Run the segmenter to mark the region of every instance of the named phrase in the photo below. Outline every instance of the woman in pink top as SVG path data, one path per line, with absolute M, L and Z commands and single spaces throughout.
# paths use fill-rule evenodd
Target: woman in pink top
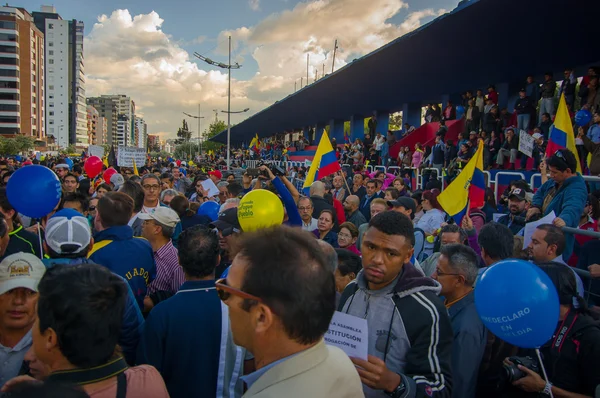
M 417 168 L 419 168 L 422 162 L 423 158 L 423 152 L 422 147 L 420 143 L 416 143 L 415 146 L 415 150 L 412 156 L 412 167 Z

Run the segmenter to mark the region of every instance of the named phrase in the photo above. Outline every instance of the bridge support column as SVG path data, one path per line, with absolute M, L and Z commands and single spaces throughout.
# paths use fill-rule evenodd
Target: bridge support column
M 331 139 L 335 138 L 337 145 L 345 143 L 344 138 L 344 122 L 343 120 L 331 119 L 329 123 L 329 138 Z
M 364 117 L 359 115 L 352 115 L 350 122 L 350 132 L 351 142 L 354 142 L 357 138 L 363 141 L 364 139 Z
M 421 105 L 418 103 L 405 103 L 402 108 L 403 114 L 403 123 L 408 123 L 416 128 L 421 127 Z M 404 125 L 403 128 L 404 130 Z

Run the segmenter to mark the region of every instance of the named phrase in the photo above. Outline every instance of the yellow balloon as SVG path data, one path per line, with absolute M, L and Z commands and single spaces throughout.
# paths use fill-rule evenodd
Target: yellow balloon
M 270 191 L 262 189 L 253 190 L 242 197 L 238 209 L 238 220 L 242 228 L 243 232 L 249 232 L 282 224 L 284 217 L 284 210 L 282 202 L 275 194 Z

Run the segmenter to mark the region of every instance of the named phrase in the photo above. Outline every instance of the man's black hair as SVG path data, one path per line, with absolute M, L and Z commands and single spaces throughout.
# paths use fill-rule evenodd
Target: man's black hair
M 78 164 L 76 165 L 74 165 L 72 169 L 73 173 L 77 173 L 82 174 L 83 172 L 83 171 L 82 167 Z
M 362 268 L 362 261 L 360 257 L 356 254 L 346 249 L 339 249 L 335 249 L 338 257 L 338 266 L 337 268 L 342 276 L 345 276 L 351 273 L 357 274 Z
M 489 222 L 482 227 L 478 236 L 478 244 L 485 252 L 489 257 L 495 260 L 501 260 L 512 257 L 513 253 L 514 240 L 514 236 L 510 229 L 506 226 L 495 222 Z
M 260 230 L 251 234 L 242 235 L 239 255 L 247 264 L 241 290 L 258 297 L 266 303 L 280 319 L 287 336 L 301 344 L 310 344 L 321 340 L 328 328 L 335 309 L 335 286 L 334 275 L 328 268 L 325 256 L 316 240 L 301 230 L 283 226 Z M 257 302 L 250 300 L 243 300 L 242 309 L 248 310 Z
M 171 173 L 165 172 L 166 173 L 162 173 L 160 177 L 161 181 L 163 179 L 169 179 L 170 182 L 172 182 L 174 181 L 174 177 Z
M 87 212 L 89 208 L 89 198 L 85 195 L 77 191 L 63 194 L 60 205 L 60 209 L 64 208 L 64 204 L 67 202 L 79 202 L 81 206 L 82 212 Z
M 410 218 L 403 214 L 392 211 L 385 211 L 374 216 L 369 223 L 369 228 L 374 228 L 387 235 L 399 235 L 404 237 L 413 247 L 415 244 L 414 227 Z
M 564 305 L 572 306 L 574 297 L 576 298 L 579 305 L 577 312 L 584 313 L 589 313 L 588 308 L 585 300 L 577 293 L 577 284 L 574 272 L 568 266 L 555 262 L 546 262 L 537 264 L 536 265 L 550 277 L 557 291 L 559 300 L 559 304 Z
M 79 181 L 77 176 L 71 172 L 69 172 L 63 176 L 63 181 L 68 177 L 72 177 L 76 180 L 77 184 Z
M 244 188 L 239 183 L 235 182 L 232 182 L 228 184 L 227 189 L 228 193 L 233 197 L 238 197 L 243 192 Z
M 565 236 L 562 230 L 558 227 L 552 224 L 543 224 L 536 227 L 536 229 L 547 232 L 544 240 L 548 245 L 556 245 L 556 252 L 557 256 L 561 256 L 564 251 L 566 245 L 566 241 Z
M 125 193 L 133 199 L 134 205 L 133 212 L 137 213 L 141 212 L 143 208 L 144 198 L 145 195 L 143 189 L 139 183 L 132 181 L 132 178 L 127 179 L 119 189 L 119 192 Z
M 178 241 L 179 262 L 184 271 L 188 276 L 196 278 L 203 278 L 209 276 L 214 273 L 219 261 L 219 245 L 218 236 L 214 231 L 203 225 L 198 225 L 187 229 L 180 234 Z
M 56 333 L 60 352 L 69 362 L 79 368 L 89 368 L 106 364 L 114 355 L 119 338 L 127 294 L 127 287 L 124 280 L 104 267 L 93 263 L 70 266 L 57 265 L 47 270 L 39 283 L 38 316 L 39 333 L 43 333 L 50 328 Z
M 563 172 L 570 168 L 571 173 L 577 173 L 577 161 L 574 154 L 570 150 L 562 148 L 558 150 L 550 157 L 546 160 L 548 167 L 554 167 L 560 171 Z
M 416 200 L 418 205 L 420 205 L 422 202 L 422 195 L 423 191 L 421 190 L 416 190 L 411 194 L 411 198 L 414 200 Z
M 467 235 L 465 231 L 460 227 L 456 224 L 447 224 L 443 227 L 442 227 L 439 235 L 440 239 L 444 233 L 459 233 L 460 237 L 459 239 L 461 243 L 464 243 L 467 239 Z

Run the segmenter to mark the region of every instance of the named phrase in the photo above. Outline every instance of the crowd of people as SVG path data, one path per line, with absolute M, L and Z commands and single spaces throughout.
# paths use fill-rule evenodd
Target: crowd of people
M 30 160 L 0 159 L 0 363 L 0 393 L 13 397 L 266 397 L 501 397 L 534 396 L 551 391 L 556 397 L 593 396 L 600 381 L 600 332 L 598 308 L 574 268 L 589 269 L 592 278 L 600 277 L 599 240 L 563 232 L 562 226 L 597 231 L 600 216 L 599 191 L 590 190 L 576 170 L 575 155 L 564 148 L 540 164 L 546 181 L 535 193 L 524 180 L 513 181 L 496 204 L 492 190 L 486 192 L 486 203 L 455 222 L 437 202 L 441 187 L 436 179 L 428 181 L 423 191 L 411 189 L 410 180 L 390 174 L 348 168 L 313 183 L 305 197 L 288 178 L 290 173 L 265 164 L 240 176 L 194 164 L 152 160 L 137 169 L 121 167 L 107 180 L 86 177 L 84 158 L 71 165 L 64 159 Z M 559 294 L 561 316 L 556 333 L 568 326 L 558 345 L 552 340 L 540 348 L 548 379 L 539 373 L 539 363 L 526 361 L 518 367 L 519 376 L 509 372 L 516 358 L 536 358 L 534 353 L 501 340 L 484 327 L 475 307 L 474 289 L 480 275 L 489 267 L 510 257 L 532 262 L 550 277 Z M 61 201 L 51 213 L 37 220 L 18 213 L 19 203 L 10 203 L 10 179 L 21 169 L 35 164 L 53 169 L 62 184 Z M 240 198 L 255 189 L 268 189 L 279 196 L 285 210 L 284 225 L 252 232 L 244 231 L 237 217 Z M 335 310 L 367 320 L 368 329 L 368 359 L 349 357 L 344 351 L 323 342 Z M 525 224 L 554 212 L 556 217 L 551 223 L 538 225 L 530 237 L 525 236 Z M 201 210 L 209 205 L 219 206 L 218 214 L 211 216 Z M 209 194 L 208 179 L 219 191 Z

